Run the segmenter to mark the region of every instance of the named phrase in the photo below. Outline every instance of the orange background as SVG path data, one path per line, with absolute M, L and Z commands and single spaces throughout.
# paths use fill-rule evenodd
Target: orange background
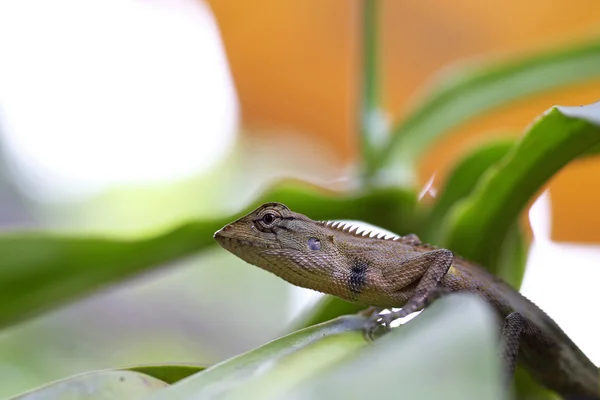
M 243 124 L 249 132 L 287 130 L 303 133 L 307 138 L 329 146 L 345 164 L 357 156 L 356 119 L 360 46 L 360 3 L 356 0 L 258 0 L 250 2 L 235 0 L 208 0 L 220 28 L 241 105 Z M 493 56 L 508 57 L 575 41 L 600 33 L 600 2 L 579 0 L 576 6 L 566 0 L 497 1 L 457 0 L 450 2 L 443 0 L 405 1 L 380 0 L 381 23 L 380 28 L 383 105 L 396 121 L 415 93 L 440 69 L 467 58 Z M 572 105 L 591 103 L 599 100 L 600 84 L 600 80 L 534 96 L 478 117 L 437 143 L 424 159 L 420 169 L 421 182 L 425 182 L 434 171 L 442 178 L 463 151 L 492 130 L 523 130 L 533 118 L 555 104 Z M 553 239 L 563 241 L 600 242 L 600 212 L 596 211 L 600 196 L 597 186 L 600 176 L 600 159 L 589 159 L 574 163 L 554 178 L 550 185 L 553 208 Z

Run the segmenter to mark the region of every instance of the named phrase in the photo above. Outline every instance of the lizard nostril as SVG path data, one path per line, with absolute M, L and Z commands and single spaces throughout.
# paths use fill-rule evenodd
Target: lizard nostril
M 227 225 L 225 226 L 216 232 L 215 233 L 213 236 L 215 239 L 219 239 L 225 237 L 223 234 L 224 233 L 231 230 L 232 226 L 231 225 Z

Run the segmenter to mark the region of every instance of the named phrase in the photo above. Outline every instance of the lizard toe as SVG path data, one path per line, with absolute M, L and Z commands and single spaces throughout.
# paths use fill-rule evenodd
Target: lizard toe
M 389 322 L 385 319 L 387 314 L 382 315 L 377 313 L 373 313 L 366 323 L 364 329 L 364 333 L 365 337 L 368 341 L 372 341 L 379 337 L 390 330 Z

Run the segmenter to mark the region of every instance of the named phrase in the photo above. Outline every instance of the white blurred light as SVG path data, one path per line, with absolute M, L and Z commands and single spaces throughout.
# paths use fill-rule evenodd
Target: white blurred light
M 600 335 L 600 325 L 594 321 L 598 312 L 595 306 L 598 302 L 597 282 L 600 281 L 600 246 L 557 243 L 550 241 L 551 226 L 550 199 L 547 191 L 531 207 L 529 215 L 534 237 L 529 256 L 527 268 L 521 289 L 522 293 L 548 313 L 596 365 L 600 365 L 600 345 L 597 339 Z
M 0 120 L 5 134 L 3 139 L 14 167 L 25 177 L 25 188 L 32 196 L 49 200 L 87 196 L 115 184 L 169 180 L 194 175 L 212 165 L 231 144 L 237 128 L 238 110 L 236 95 L 216 25 L 208 7 L 195 0 L 160 1 L 138 0 L 0 0 Z

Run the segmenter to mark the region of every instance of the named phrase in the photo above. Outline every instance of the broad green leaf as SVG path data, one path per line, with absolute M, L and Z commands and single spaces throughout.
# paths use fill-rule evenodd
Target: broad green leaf
M 433 244 L 438 244 L 443 236 L 441 229 L 441 222 L 455 204 L 467 196 L 473 191 L 482 175 L 493 165 L 500 161 L 509 151 L 515 143 L 515 139 L 502 139 L 504 140 L 495 141 L 488 143 L 476 148 L 462 158 L 454 167 L 449 174 L 443 186 L 440 190 L 440 194 L 435 203 L 432 207 L 427 217 L 427 229 L 421 239 Z
M 93 291 L 109 283 L 117 282 L 177 259 L 194 253 L 213 244 L 212 234 L 224 223 L 217 221 L 211 222 L 191 222 L 173 230 L 153 237 L 134 240 L 98 237 L 80 237 L 59 235 L 48 233 L 5 233 L 0 235 L 0 301 L 3 305 L 0 309 L 0 326 L 6 326 Z
M 188 363 L 159 363 L 155 364 L 150 364 L 134 366 L 135 367 L 124 368 L 127 370 L 139 372 L 150 376 L 160 380 L 169 384 L 172 384 L 187 377 L 200 372 L 209 367 L 210 366 Z
M 274 374 L 277 378 L 269 381 L 273 389 L 282 390 L 309 376 L 316 374 L 344 356 L 367 344 L 361 332 L 366 320 L 363 316 L 349 316 L 340 318 L 293 333 L 238 356 L 225 361 L 207 369 L 200 374 L 194 375 L 152 395 L 148 400 L 176 399 L 180 400 L 191 399 L 195 400 L 220 398 L 239 387 L 250 384 L 266 375 Z
M 390 175 L 404 173 L 403 168 L 411 168 L 428 147 L 446 132 L 470 119 L 498 106 L 523 97 L 565 85 L 600 77 L 600 42 L 596 40 L 586 44 L 574 46 L 572 45 L 514 61 L 458 68 L 449 73 L 442 73 L 419 103 L 395 127 L 389 143 L 379 159 L 379 167 L 388 167 L 385 173 Z
M 513 139 L 504 139 L 499 141 L 490 142 L 475 149 L 460 160 L 453 169 L 440 192 L 440 196 L 432 207 L 427 219 L 427 230 L 422 239 L 433 244 L 439 244 L 444 236 L 442 223 L 447 214 L 451 213 L 454 206 L 472 193 L 481 177 L 493 166 L 506 156 L 517 141 Z M 483 265 L 492 271 L 515 287 L 519 288 L 524 274 L 528 247 L 518 222 L 513 225 L 501 247 L 501 251 L 498 258 L 491 260 L 491 265 Z
M 454 209 L 445 221 L 447 236 L 444 241 L 444 246 L 467 258 L 485 265 L 492 265 L 501 253 L 501 245 L 521 212 L 536 193 L 546 184 L 549 179 L 565 165 L 600 142 L 600 103 L 588 106 L 576 107 L 556 107 L 551 109 L 531 126 L 525 135 L 504 159 L 487 173 L 470 196 Z
M 290 324 L 289 331 L 293 331 L 328 321 L 334 318 L 344 315 L 357 313 L 366 308 L 367 306 L 348 302 L 334 296 L 326 295 L 321 298 L 316 304 L 308 309 Z
M 51 383 L 45 386 L 11 398 L 10 400 L 75 400 L 79 399 L 94 400 L 102 400 L 125 399 L 132 400 L 141 399 L 153 392 L 169 386 L 167 383 L 147 375 L 133 371 L 96 371 L 79 375 Z
M 329 192 L 304 184 L 283 184 L 272 189 L 241 213 L 209 221 L 190 221 L 170 231 L 146 238 L 126 239 L 113 237 L 60 235 L 47 232 L 5 232 L 0 234 L 0 304 L 0 327 L 4 327 L 92 292 L 109 284 L 119 282 L 141 273 L 149 271 L 186 256 L 190 256 L 216 244 L 213 238 L 214 232 L 265 201 L 282 201 L 297 211 L 305 213 L 315 219 L 340 218 L 364 220 L 392 230 L 400 226 L 410 227 L 417 225 L 414 210 L 416 199 L 413 193 L 395 189 L 382 189 L 366 193 L 346 194 Z
M 414 319 L 368 346 L 358 349 L 334 364 L 298 381 L 293 388 L 278 389 L 278 380 L 283 373 L 294 374 L 297 366 L 293 364 L 279 367 L 257 380 L 238 388 L 223 398 L 232 399 L 258 398 L 263 399 L 363 399 L 374 398 L 413 399 L 504 399 L 504 390 L 500 381 L 500 364 L 497 356 L 498 334 L 494 314 L 487 304 L 473 295 L 459 294 L 441 299 Z M 318 356 L 310 353 L 305 358 Z

